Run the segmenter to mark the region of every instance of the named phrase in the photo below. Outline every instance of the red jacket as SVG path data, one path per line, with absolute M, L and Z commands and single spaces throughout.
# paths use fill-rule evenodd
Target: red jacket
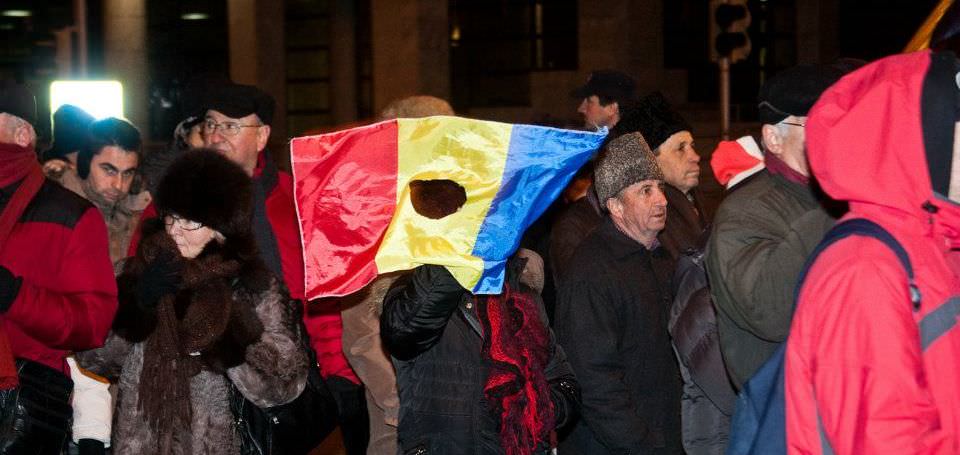
M 292 298 L 303 301 L 305 297 L 304 266 L 298 220 L 294 203 L 292 175 L 283 171 L 277 171 L 276 183 L 266 196 L 266 214 L 277 244 L 284 281 Z M 304 307 L 304 320 L 311 344 L 317 354 L 322 376 L 327 377 L 334 375 L 341 376 L 359 384 L 359 380 L 349 365 L 343 353 L 342 342 L 342 321 L 338 304 L 334 303 L 316 304 Z M 262 178 L 266 163 L 266 155 L 261 153 L 258 165 L 254 172 L 254 182 Z M 142 219 L 157 217 L 157 209 L 152 203 L 143 213 Z M 135 252 L 140 236 L 139 230 L 131 240 L 130 255 Z
M 875 221 L 892 234 L 907 251 L 922 298 L 919 310 L 914 312 L 909 295 L 906 272 L 890 248 L 873 238 L 853 237 L 838 242 L 818 257 L 803 285 L 787 344 L 785 373 L 788 451 L 793 454 L 822 454 L 827 443 L 838 454 L 960 454 L 960 328 L 955 327 L 960 306 L 960 205 L 937 196 L 933 191 L 938 165 L 931 174 L 926 163 L 944 159 L 949 170 L 957 92 L 952 65 L 932 64 L 931 53 L 924 51 L 885 58 L 844 77 L 821 97 L 808 118 L 806 129 L 809 162 L 819 183 L 831 197 L 851 203 L 847 218 L 860 217 Z
M 117 308 L 117 290 L 110 258 L 106 229 L 101 214 L 89 202 L 48 179 L 27 207 L 5 244 L 0 246 L 0 264 L 22 279 L 20 291 L 1 321 L 9 338 L 14 356 L 40 362 L 69 374 L 64 358 L 71 351 L 95 348 L 103 344 Z M 0 200 L 5 202 L 17 185 L 0 190 Z

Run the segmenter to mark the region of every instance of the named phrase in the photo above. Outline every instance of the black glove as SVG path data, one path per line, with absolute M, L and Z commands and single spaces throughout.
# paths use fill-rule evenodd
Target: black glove
M 456 280 L 448 270 L 443 266 L 427 264 L 417 267 L 413 272 L 411 284 L 412 288 L 420 298 L 429 298 L 435 301 L 443 301 L 449 298 L 459 298 L 465 290 Z
M 175 293 L 178 289 L 181 283 L 182 262 L 169 251 L 164 250 L 160 252 L 154 260 L 147 264 L 140 278 L 137 291 L 138 303 L 140 307 L 150 310 L 155 309 L 159 301 L 164 295 Z
M 12 272 L 4 266 L 0 265 L 0 313 L 5 313 L 15 300 L 19 292 L 22 282 L 22 278 L 14 276 Z
M 102 455 L 106 453 L 104 443 L 98 440 L 90 439 L 80 439 L 78 442 L 78 455 Z

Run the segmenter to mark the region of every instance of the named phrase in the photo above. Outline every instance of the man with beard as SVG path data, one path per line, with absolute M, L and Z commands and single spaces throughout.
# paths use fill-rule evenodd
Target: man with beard
M 116 118 L 107 118 L 92 123 L 88 128 L 84 143 L 77 156 L 76 172 L 66 171 L 59 175 L 59 183 L 93 203 L 100 211 L 108 228 L 111 261 L 115 263 L 124 258 L 141 214 L 151 200 L 148 193 L 130 194 L 137 173 L 141 155 L 141 137 L 137 128 L 127 121 Z

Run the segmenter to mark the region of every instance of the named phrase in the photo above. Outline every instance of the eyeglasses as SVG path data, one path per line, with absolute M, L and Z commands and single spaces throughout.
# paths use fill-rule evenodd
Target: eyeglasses
M 805 127 L 805 124 L 801 123 L 799 123 L 783 121 L 779 123 L 781 123 L 787 125 L 795 126 L 800 127 Z
M 218 130 L 225 136 L 235 136 L 239 134 L 242 128 L 252 127 L 253 128 L 257 128 L 263 126 L 262 124 L 248 125 L 244 125 L 237 122 L 225 122 L 219 123 L 212 119 L 206 119 L 203 124 L 203 134 L 212 134 Z
M 204 226 L 202 223 L 186 219 L 178 215 L 174 214 L 169 214 L 164 217 L 165 226 L 172 227 L 178 223 L 182 229 L 188 231 L 196 231 Z

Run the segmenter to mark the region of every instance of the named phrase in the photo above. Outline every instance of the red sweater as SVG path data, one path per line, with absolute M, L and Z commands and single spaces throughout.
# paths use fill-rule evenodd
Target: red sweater
M 23 280 L 18 296 L 1 320 L 10 341 L 14 356 L 39 362 L 69 373 L 64 358 L 71 351 L 91 349 L 103 344 L 117 308 L 117 290 L 110 258 L 106 229 L 101 214 L 88 201 L 50 181 L 46 181 L 27 207 L 6 243 L 0 247 L 0 263 Z M 19 183 L 0 190 L 0 206 L 5 205 Z

